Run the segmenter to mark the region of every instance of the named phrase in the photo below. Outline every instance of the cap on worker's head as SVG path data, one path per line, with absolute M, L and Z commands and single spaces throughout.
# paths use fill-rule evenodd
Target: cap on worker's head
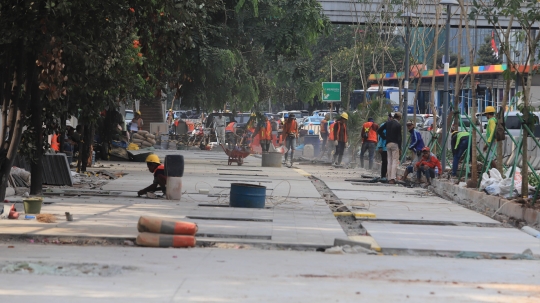
M 313 135 L 314 134 L 314 130 L 309 130 L 308 133 L 309 135 Z
M 148 163 L 152 163 L 161 164 L 159 157 L 155 154 L 151 154 L 147 156 L 146 161 Z
M 430 152 L 430 148 L 428 147 L 424 147 L 423 149 L 422 147 L 422 152 Z
M 289 116 L 288 112 L 287 114 L 286 112 L 284 115 L 284 118 L 288 118 Z
M 494 107 L 492 106 L 487 106 L 485 110 L 484 114 L 493 113 L 493 115 L 496 111 Z
M 346 113 L 342 113 L 341 116 L 341 118 L 348 120 L 348 114 Z
M 136 114 L 141 115 L 141 112 L 140 111 L 136 111 Z
M 401 118 L 402 116 L 403 115 L 399 112 L 395 112 L 397 113 L 394 113 L 394 118 Z
M 172 109 L 169 109 L 169 112 L 172 112 Z
M 373 122 L 374 120 L 374 119 L 370 117 L 369 119 L 368 117 L 368 122 Z
M 255 113 L 251 113 L 250 115 L 251 117 L 255 117 L 257 115 Z

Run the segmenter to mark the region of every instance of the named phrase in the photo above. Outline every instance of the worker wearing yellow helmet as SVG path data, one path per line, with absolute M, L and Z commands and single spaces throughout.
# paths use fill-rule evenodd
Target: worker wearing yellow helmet
M 334 145 L 336 146 L 336 150 L 332 162 L 336 165 L 341 165 L 342 160 L 345 147 L 348 141 L 347 132 L 346 122 L 348 121 L 348 114 L 344 112 L 340 116 L 340 117 L 333 128 L 334 136 Z M 336 160 L 337 157 L 337 162 Z
M 155 192 L 161 190 L 165 195 L 166 189 L 166 178 L 163 163 L 162 165 L 158 156 L 154 154 L 149 154 L 146 159 L 147 167 L 150 172 L 154 174 L 154 178 L 153 183 L 149 186 L 137 192 L 138 196 L 144 195 L 150 192 Z

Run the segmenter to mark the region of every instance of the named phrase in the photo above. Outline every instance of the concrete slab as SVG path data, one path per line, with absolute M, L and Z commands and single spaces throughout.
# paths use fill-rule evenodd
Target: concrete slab
M 369 222 L 363 221 L 362 225 L 377 242 L 382 249 L 409 249 L 443 251 L 464 251 L 494 253 L 521 253 L 526 249 L 530 249 L 535 253 L 540 253 L 540 241 L 514 228 L 495 228 L 479 227 L 420 225 L 396 224 Z
M 123 268 L 117 274 L 110 276 L 89 275 L 65 276 L 33 273 L 21 274 L 1 273 L 0 294 L 5 302 L 101 302 L 302 302 L 403 302 L 536 302 L 540 291 L 538 280 L 538 261 L 486 260 L 455 259 L 432 257 L 423 257 L 352 255 L 331 255 L 315 252 L 240 249 L 241 245 L 228 249 L 169 249 L 118 247 L 85 247 L 27 244 L 15 244 L 13 249 L 3 245 L 0 263 L 25 262 L 40 263 L 43 269 L 60 263 L 69 274 L 69 268 L 82 264 L 95 263 L 102 266 Z
M 391 191 L 383 192 L 385 191 L 380 191 L 376 192 L 372 190 L 367 191 L 337 190 L 333 190 L 333 193 L 340 199 L 344 200 L 369 201 L 395 201 L 410 202 L 412 203 L 417 202 L 439 204 L 452 204 L 452 202 L 446 200 L 432 195 L 428 195 L 411 192 Z
M 437 203 L 429 202 L 385 202 L 359 201 L 343 200 L 343 203 L 348 206 L 353 213 L 357 211 L 368 211 L 376 215 L 375 220 L 407 220 L 453 222 L 470 222 L 483 223 L 500 224 L 500 222 L 456 204 Z

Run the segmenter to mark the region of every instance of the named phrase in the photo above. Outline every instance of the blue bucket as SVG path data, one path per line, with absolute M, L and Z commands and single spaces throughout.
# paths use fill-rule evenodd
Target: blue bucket
M 264 208 L 265 206 L 266 187 L 257 185 L 237 183 L 232 183 L 230 193 L 230 207 L 253 208 Z

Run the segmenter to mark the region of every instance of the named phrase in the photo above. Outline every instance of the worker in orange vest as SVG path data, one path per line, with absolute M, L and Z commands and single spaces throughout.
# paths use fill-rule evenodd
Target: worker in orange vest
M 286 114 L 287 119 L 284 125 L 282 135 L 282 141 L 285 145 L 288 150 L 285 154 L 285 158 L 284 159 L 283 164 L 287 163 L 288 154 L 289 149 L 291 153 L 291 160 L 289 166 L 292 166 L 294 152 L 296 144 L 296 140 L 298 136 L 298 126 L 294 114 L 289 114 L 291 115 Z
M 329 124 L 328 122 L 329 118 L 329 114 L 326 114 L 323 120 L 321 121 L 320 126 L 320 135 L 323 141 L 322 142 L 322 146 L 321 151 L 319 157 L 319 159 L 322 158 L 322 157 L 326 151 L 326 146 L 328 138 L 328 132 Z
M 373 166 L 375 152 L 376 146 L 378 141 L 377 136 L 378 125 L 375 123 L 373 118 L 368 118 L 367 122 L 363 124 L 361 133 L 362 145 L 360 153 L 360 160 L 361 168 L 364 168 L 364 156 L 366 151 L 368 151 L 369 159 L 369 169 L 371 170 Z
M 229 149 L 233 149 L 236 145 L 236 123 L 235 121 L 231 121 L 227 126 L 225 129 L 226 139 Z
M 272 137 L 272 127 L 270 122 L 267 117 L 263 117 L 264 121 L 262 121 L 262 125 L 260 126 L 259 131 L 260 144 L 263 152 L 268 152 L 271 143 Z
M 328 135 L 327 144 L 325 148 L 325 149 L 328 153 L 327 157 L 329 161 L 331 159 L 332 151 L 334 151 L 334 127 L 339 117 L 338 116 L 334 116 L 333 121 L 331 121 L 327 122 L 328 126 L 327 128 L 328 130 Z M 322 159 L 323 154 L 321 154 L 319 159 Z
M 336 147 L 335 153 L 332 162 L 337 166 L 341 165 L 341 163 L 346 145 L 348 141 L 346 123 L 348 119 L 348 113 L 342 113 L 340 117 L 336 123 L 333 129 L 334 140 L 334 144 Z M 337 157 L 337 162 L 336 160 Z

